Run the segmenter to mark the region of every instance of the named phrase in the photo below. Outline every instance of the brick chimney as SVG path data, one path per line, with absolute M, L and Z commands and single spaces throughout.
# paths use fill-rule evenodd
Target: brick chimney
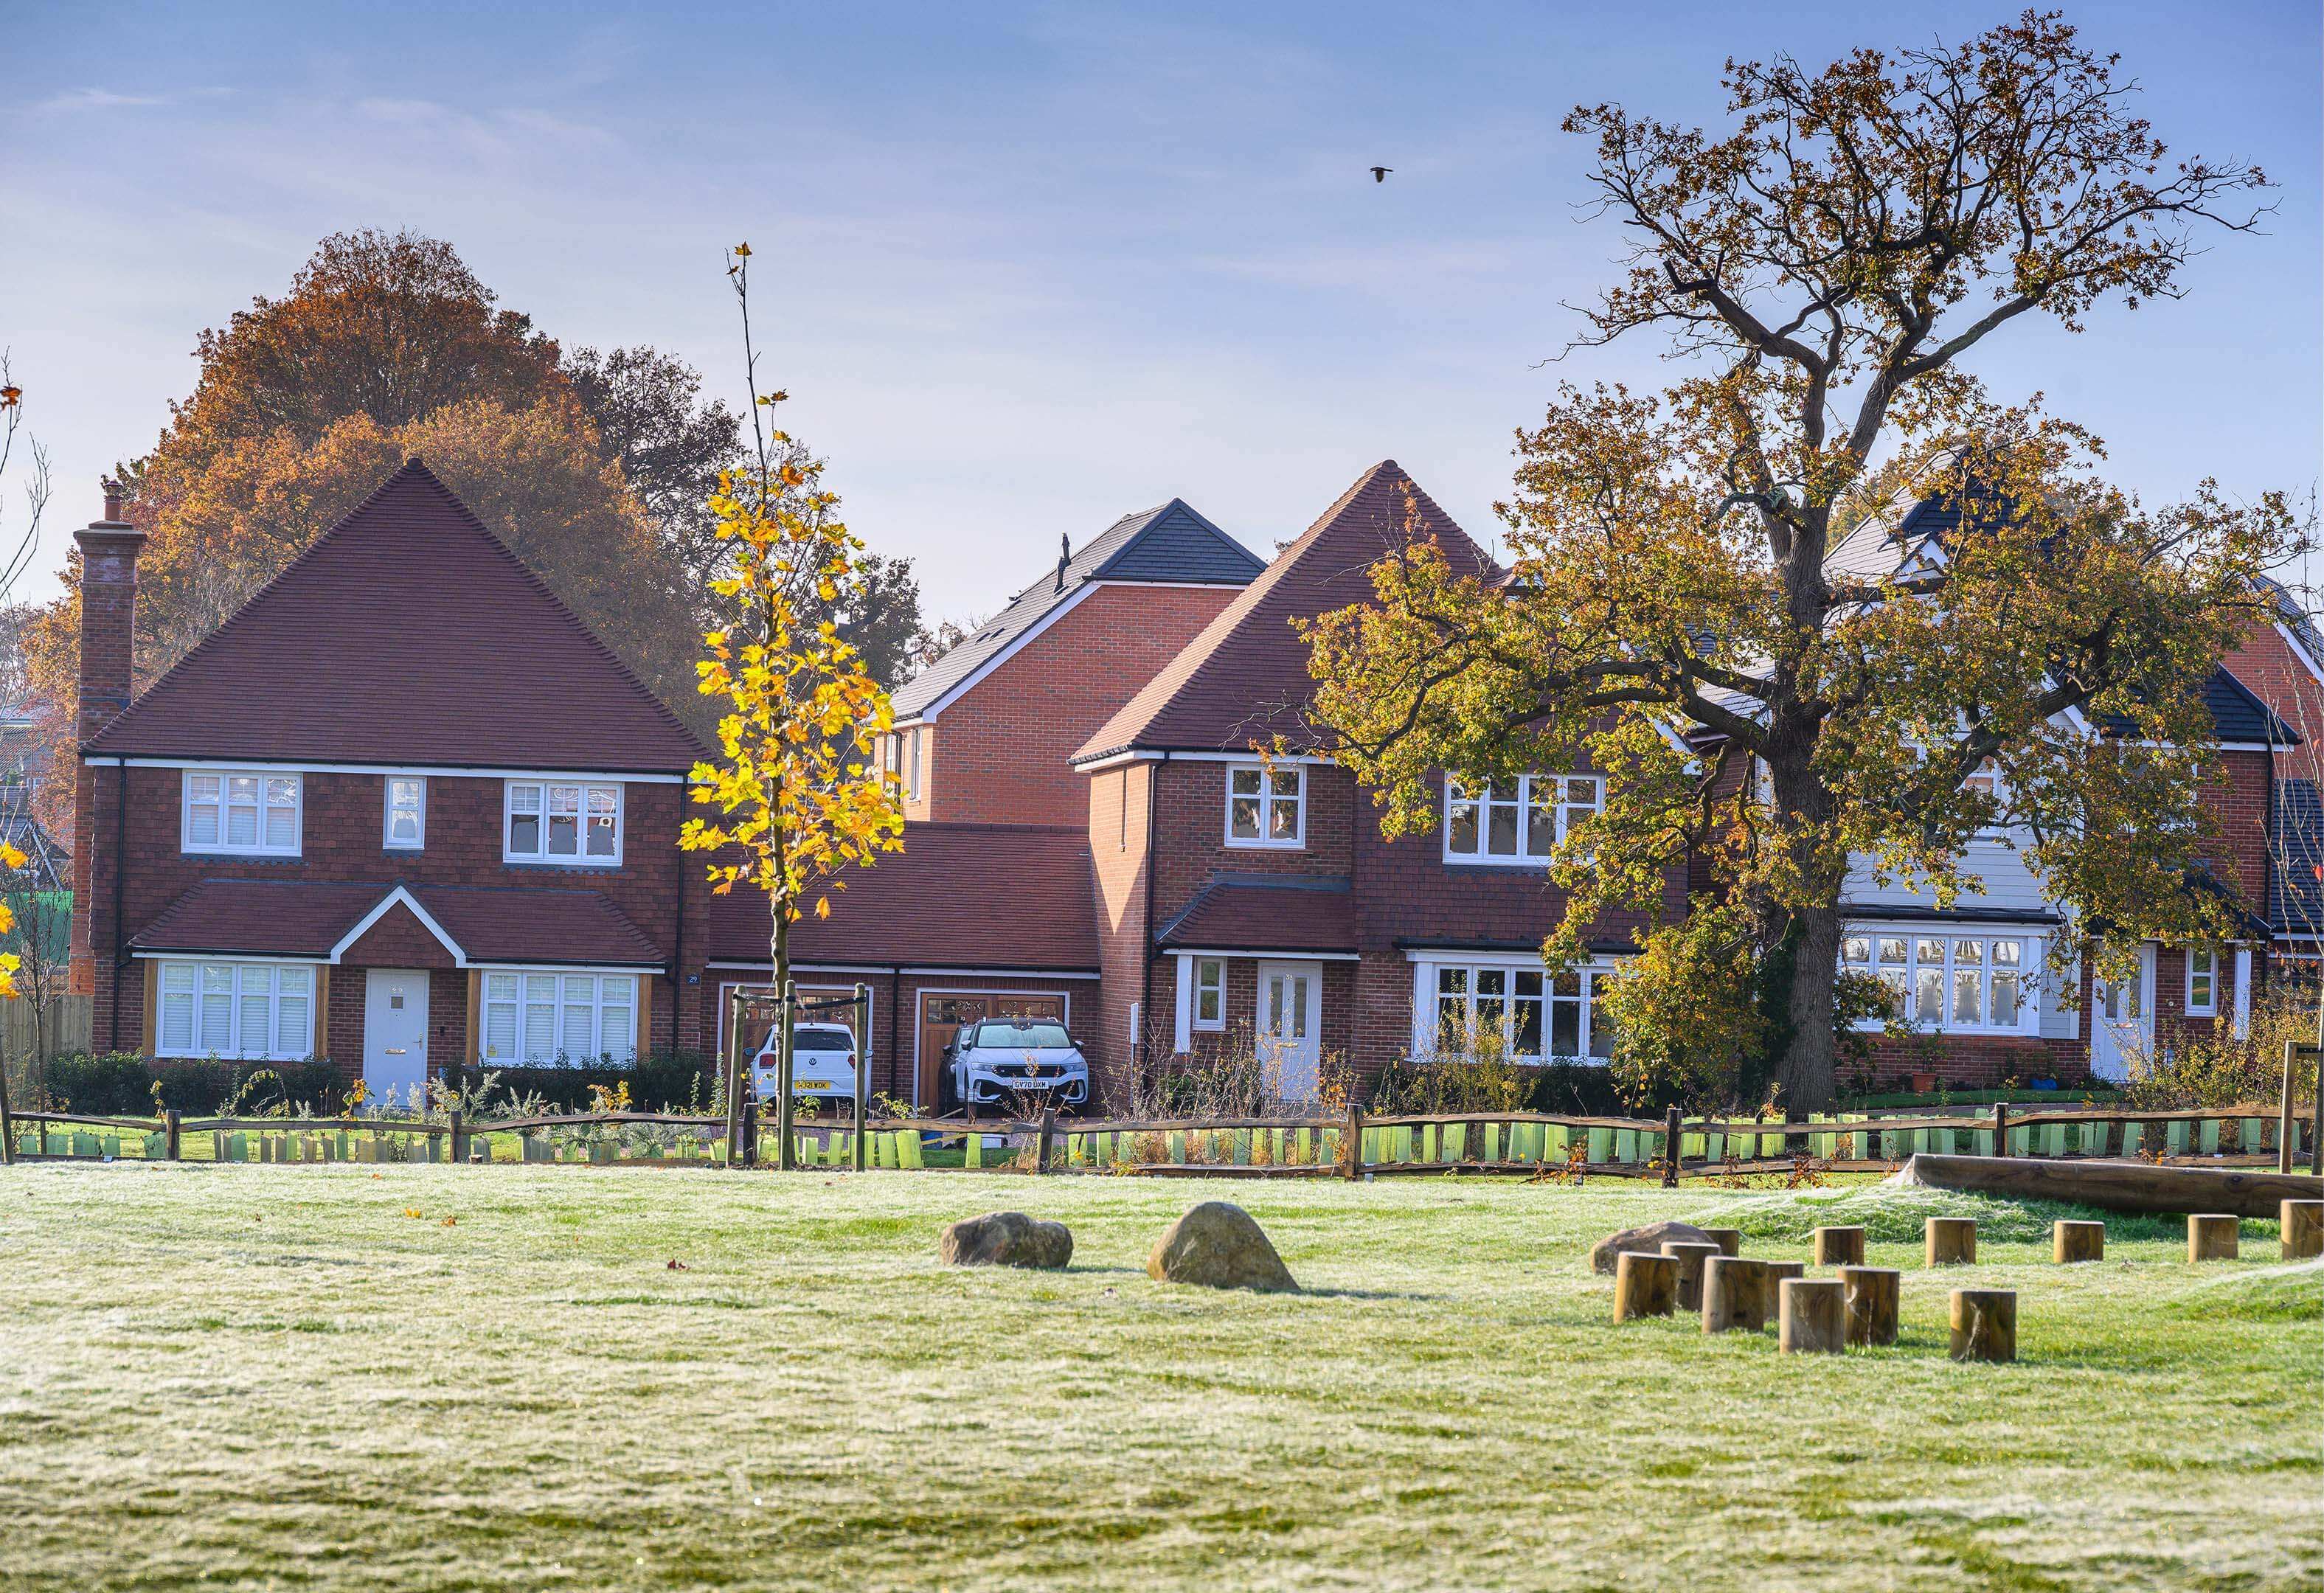
M 133 692 L 133 641 L 137 562 L 146 534 L 123 520 L 122 487 L 111 480 L 104 482 L 104 517 L 74 534 L 81 557 L 79 653 L 76 741 L 85 743 L 127 706 Z M 99 981 L 111 998 L 120 972 L 112 964 L 99 970 L 97 948 L 114 948 L 119 926 L 112 921 L 113 873 L 119 868 L 109 827 L 117 792 L 100 788 L 100 771 L 83 761 L 76 770 L 73 880 L 76 900 L 67 988 L 76 993 L 97 994 Z M 116 999 L 100 1004 L 96 1017 L 99 1051 L 119 1046 Z
M 103 482 L 105 517 L 74 534 L 82 557 L 77 739 L 86 741 L 126 706 L 133 690 L 132 640 L 134 613 L 137 560 L 146 534 L 123 520 L 122 489 L 117 482 Z

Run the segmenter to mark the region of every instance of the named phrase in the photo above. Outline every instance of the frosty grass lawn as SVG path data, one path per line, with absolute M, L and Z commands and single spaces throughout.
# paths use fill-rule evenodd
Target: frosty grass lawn
M 2107 1261 L 2069 1271 L 2048 1262 L 2048 1211 L 1911 1190 L 1757 1194 L 1435 1179 L 1302 1184 L 921 1174 L 734 1175 L 663 1169 L 41 1166 L 0 1173 L 0 1588 L 2313 1588 L 2324 1576 L 2324 1271 L 2277 1266 L 2273 1223 L 2244 1224 L 2245 1261 L 2190 1269 L 2176 1220 L 2110 1220 Z M 1748 1253 L 1803 1258 L 1816 1221 L 1868 1222 L 1875 1263 L 1904 1266 L 1902 1343 L 1844 1358 L 1778 1358 L 1773 1336 L 1703 1338 L 1691 1320 L 1610 1326 L 1609 1282 L 1586 1271 L 1586 1245 L 1617 1225 L 1686 1214 L 1744 1228 Z M 1141 1269 L 1152 1238 L 1185 1204 L 1236 1199 L 1266 1223 L 1309 1294 L 1222 1296 L 1155 1285 Z M 938 1269 L 933 1246 L 942 1220 L 1005 1205 L 1069 1221 L 1078 1248 L 1064 1275 Z M 2020 1290 L 2020 1364 L 1956 1367 L 1944 1355 L 1944 1291 L 1967 1282 Z M 1918 1268 L 1920 1219 L 1934 1211 L 1979 1217 L 1982 1266 L 1944 1276 Z

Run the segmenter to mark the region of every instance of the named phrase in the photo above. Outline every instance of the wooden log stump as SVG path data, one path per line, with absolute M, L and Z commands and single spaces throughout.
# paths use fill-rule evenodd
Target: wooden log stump
M 2015 1359 L 2016 1292 L 2013 1290 L 1957 1289 L 1950 1293 L 1950 1357 L 1956 1360 L 2009 1362 Z
M 1706 1259 L 1702 1287 L 1702 1323 L 1705 1334 L 1740 1331 L 1757 1333 L 1766 1327 L 1768 1297 L 1767 1262 L 1721 1255 Z
M 2324 1254 L 2324 1200 L 2287 1200 L 2282 1201 L 2280 1210 L 2282 1260 L 2287 1262 L 2313 1258 Z
M 1614 1320 L 1617 1323 L 1639 1317 L 1673 1315 L 1679 1269 L 1678 1260 L 1672 1256 L 1637 1251 L 1624 1251 L 1618 1255 L 1615 1288 Z
M 1725 1228 L 1701 1228 L 1708 1241 L 1718 1245 L 1722 1255 L 1731 1257 L 1739 1256 L 1741 1235 L 1738 1229 Z
M 1779 1320 L 1780 1287 L 1784 1280 L 1801 1278 L 1805 1275 L 1806 1265 L 1803 1262 L 1784 1260 L 1771 1260 L 1765 1263 L 1767 1268 L 1766 1286 L 1766 1297 L 1764 1307 L 1765 1318 L 1771 1324 Z
M 2237 1258 L 2239 1251 L 2239 1219 L 2232 1214 L 2200 1213 L 2188 1216 L 2188 1259 L 2190 1264 L 2214 1260 L 2232 1260 Z
M 1925 1220 L 1925 1265 L 1930 1267 L 1975 1264 L 1977 1250 L 1977 1226 L 1974 1219 L 1932 1217 Z
M 1864 1264 L 1866 1250 L 1866 1229 L 1860 1226 L 1826 1226 L 1813 1229 L 1814 1264 L 1818 1266 L 1860 1266 Z
M 1709 1259 L 1723 1253 L 1716 1244 L 1691 1241 L 1671 1240 L 1664 1243 L 1662 1252 L 1676 1260 L 1678 1269 L 1675 1297 L 1676 1308 L 1685 1311 L 1700 1311 L 1702 1301 L 1702 1283 L 1705 1266 Z
M 1841 1353 L 1847 1342 L 1847 1318 L 1844 1286 L 1839 1280 L 1785 1278 L 1779 1284 L 1779 1352 L 1789 1354 Z
M 1839 1270 L 1839 1280 L 1843 1286 L 1847 1317 L 1848 1342 L 1859 1347 L 1894 1345 L 1897 1335 L 1901 1274 L 1897 1269 L 1845 1266 Z
M 2104 1252 L 2105 1227 L 2102 1221 L 2059 1220 L 2053 1223 L 2053 1260 L 2060 1265 L 2101 1261 Z

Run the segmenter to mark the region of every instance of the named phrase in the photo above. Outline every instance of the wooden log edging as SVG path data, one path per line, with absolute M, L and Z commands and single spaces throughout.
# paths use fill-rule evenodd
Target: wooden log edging
M 2113 1211 L 2174 1214 L 2230 1212 L 2242 1217 L 2275 1218 L 2283 1200 L 2324 1198 L 2324 1179 L 2312 1174 L 2275 1173 L 2272 1168 L 2207 1167 L 2098 1161 L 2060 1162 L 2031 1157 L 1943 1156 L 1923 1154 L 1913 1157 L 1906 1171 L 1910 1181 L 1932 1187 L 2014 1198 L 2044 1199 Z

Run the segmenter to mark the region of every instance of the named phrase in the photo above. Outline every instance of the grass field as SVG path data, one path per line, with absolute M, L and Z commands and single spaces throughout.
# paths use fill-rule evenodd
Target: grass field
M 1426 1179 L 1296 1185 L 954 1174 L 752 1174 L 558 1168 L 28 1166 L 0 1174 L 0 1588 L 2280 1588 L 2324 1585 L 2324 1271 L 2274 1266 L 2273 1224 L 2246 1223 L 2244 1262 L 2189 1268 L 2176 1223 L 2115 1220 L 2104 1264 L 2064 1270 L 2048 1263 L 2047 1211 L 1913 1190 L 1760 1194 Z M 1875 1263 L 1905 1266 L 1901 1344 L 1840 1358 L 1778 1358 L 1772 1336 L 1703 1338 L 1691 1321 L 1609 1325 L 1610 1288 L 1582 1259 L 1589 1242 L 1629 1221 L 1697 1213 L 1746 1229 L 1748 1254 L 1805 1258 L 1814 1222 L 1868 1221 Z M 1240 1201 L 1267 1223 L 1307 1295 L 1221 1295 L 1157 1285 L 1141 1270 L 1154 1236 L 1185 1204 L 1213 1195 Z M 1065 1275 L 940 1270 L 932 1257 L 941 1221 L 1005 1204 L 1070 1222 L 1078 1248 Z M 1944 1291 L 1965 1281 L 2020 1289 L 2020 1363 L 1957 1367 L 1944 1354 Z M 1918 1269 L 1919 1220 L 1932 1211 L 1980 1215 L 1982 1265 L 1940 1277 Z

